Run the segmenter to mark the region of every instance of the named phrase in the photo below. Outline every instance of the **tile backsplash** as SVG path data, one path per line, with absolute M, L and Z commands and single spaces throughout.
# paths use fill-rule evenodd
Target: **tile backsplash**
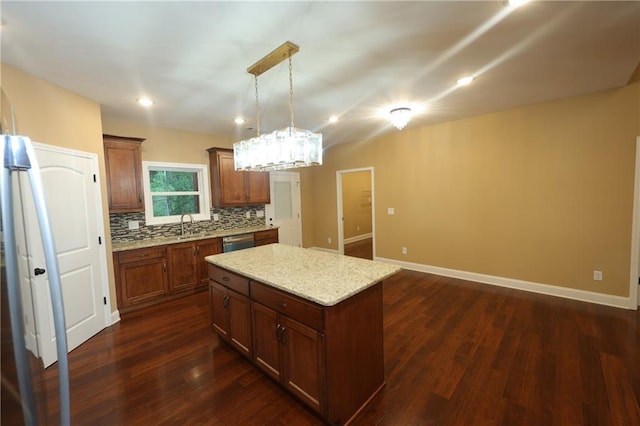
M 145 213 L 114 213 L 109 215 L 112 242 L 126 242 L 142 240 L 157 237 L 175 236 L 180 234 L 180 224 L 153 225 L 145 226 Z M 206 221 L 197 221 L 192 224 L 185 221 L 185 231 L 192 233 L 199 233 L 220 230 L 259 226 L 265 225 L 265 217 L 257 217 L 256 211 L 264 211 L 264 206 L 251 206 L 246 207 L 212 208 L 210 212 L 212 220 Z M 140 229 L 129 230 L 129 221 L 138 221 Z M 214 213 L 220 217 L 218 221 L 213 221 Z M 248 211 L 250 218 L 245 217 Z

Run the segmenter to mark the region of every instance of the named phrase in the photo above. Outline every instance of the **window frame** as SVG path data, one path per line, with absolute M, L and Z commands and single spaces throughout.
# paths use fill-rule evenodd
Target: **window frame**
M 191 215 L 194 221 L 210 220 L 210 198 L 208 176 L 209 176 L 207 164 L 170 163 L 166 162 L 143 161 L 142 166 L 143 184 L 145 204 L 145 219 L 146 225 L 156 225 L 180 223 L 181 215 L 177 215 L 156 217 L 153 213 L 153 204 L 149 172 L 155 170 L 197 173 L 198 185 L 199 190 L 194 193 L 199 195 L 199 205 L 200 213 Z M 183 195 L 195 195 L 192 192 L 180 194 Z

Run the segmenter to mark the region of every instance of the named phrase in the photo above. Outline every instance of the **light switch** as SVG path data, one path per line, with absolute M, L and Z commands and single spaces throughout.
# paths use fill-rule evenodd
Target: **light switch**
M 219 214 L 215 213 L 213 215 L 213 220 L 215 221 L 219 221 Z
M 264 211 L 260 210 L 257 210 L 256 213 L 256 217 L 264 217 Z
M 391 207 L 387 210 L 388 215 L 394 215 L 395 213 L 395 209 Z
M 131 230 L 135 230 L 139 229 L 139 221 L 128 221 L 128 229 Z
M 249 219 L 250 219 L 251 215 L 250 216 L 250 211 L 247 211 L 246 214 L 246 218 Z

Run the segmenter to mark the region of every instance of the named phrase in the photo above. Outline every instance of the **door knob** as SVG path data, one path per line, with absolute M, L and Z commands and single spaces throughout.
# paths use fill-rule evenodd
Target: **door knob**
M 45 269 L 41 268 L 35 268 L 34 271 L 34 273 L 36 276 L 44 274 L 46 271 Z

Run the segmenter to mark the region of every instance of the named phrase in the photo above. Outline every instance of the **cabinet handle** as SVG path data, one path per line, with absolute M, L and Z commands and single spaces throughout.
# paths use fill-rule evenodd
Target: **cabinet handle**
M 199 255 L 200 253 L 200 248 L 198 245 L 196 248 L 196 254 Z
M 277 301 L 275 302 L 277 306 L 279 306 L 283 308 L 287 308 L 287 303 L 285 302 L 279 301 Z
M 166 272 L 167 268 L 166 267 L 166 263 L 163 263 L 163 272 Z
M 149 253 L 145 253 L 141 254 L 138 254 L 137 257 L 148 257 L 149 255 Z
M 228 276 L 224 276 L 222 277 L 223 281 L 227 281 L 226 282 L 230 281 L 230 278 Z
M 225 296 L 223 299 L 222 303 L 224 308 L 229 310 L 230 298 L 229 296 Z
M 283 325 L 277 324 L 275 335 L 277 340 L 282 343 L 281 337 L 284 329 Z
M 286 336 L 286 332 L 287 330 L 285 326 L 282 326 L 281 329 L 280 337 L 280 341 L 283 345 L 287 343 Z
M 142 198 L 139 194 L 138 196 L 138 202 L 141 203 L 142 203 Z

